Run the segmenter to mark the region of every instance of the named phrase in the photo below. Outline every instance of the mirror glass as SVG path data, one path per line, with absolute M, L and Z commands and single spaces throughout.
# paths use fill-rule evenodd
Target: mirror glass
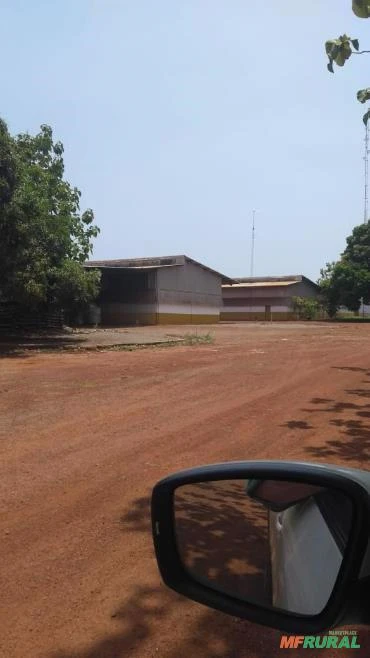
M 311 616 L 318 614 L 324 609 L 331 595 L 341 567 L 352 524 L 353 509 L 351 500 L 341 491 L 300 482 L 250 479 L 246 480 L 220 480 L 184 485 L 175 490 L 174 505 L 176 540 L 180 557 L 185 568 L 195 580 L 213 589 L 251 603 L 280 609 L 288 612 Z

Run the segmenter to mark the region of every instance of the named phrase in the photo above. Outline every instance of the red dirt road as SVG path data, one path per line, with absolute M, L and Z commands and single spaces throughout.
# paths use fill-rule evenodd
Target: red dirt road
M 5 658 L 189 658 L 253 658 L 282 656 L 279 646 L 280 633 L 225 616 L 179 597 L 162 586 L 154 561 L 150 532 L 149 499 L 152 485 L 163 476 L 175 470 L 207 462 L 240 459 L 300 459 L 330 462 L 367 468 L 370 451 L 370 325 L 280 325 L 225 325 L 211 330 L 215 337 L 214 345 L 162 348 L 131 352 L 39 354 L 16 358 L 0 358 L 1 517 L 0 580 L 0 655 Z M 363 658 L 370 653 L 369 632 L 360 631 L 361 650 L 345 653 Z

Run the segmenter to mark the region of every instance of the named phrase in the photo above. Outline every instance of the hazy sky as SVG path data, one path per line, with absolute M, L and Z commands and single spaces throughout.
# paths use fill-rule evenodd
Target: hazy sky
M 185 253 L 229 275 L 240 276 L 250 274 L 251 228 L 252 208 L 256 209 L 255 276 L 302 273 L 316 280 L 324 263 L 337 258 L 345 246 L 345 238 L 363 218 L 363 107 L 355 99 L 356 90 L 370 85 L 370 56 L 355 57 L 334 75 L 327 73 L 323 41 L 343 33 L 360 38 L 361 47 L 370 48 L 370 22 L 353 17 L 350 0 L 141 0 L 1 0 L 1 112 L 12 132 L 36 131 L 41 123 L 49 123 L 65 147 L 66 176 L 82 190 L 82 206 L 93 207 L 101 233 L 95 244 L 94 258 L 118 258 Z

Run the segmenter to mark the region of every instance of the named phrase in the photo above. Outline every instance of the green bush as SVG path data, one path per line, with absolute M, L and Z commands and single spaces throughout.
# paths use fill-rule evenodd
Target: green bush
M 293 297 L 293 311 L 297 314 L 299 319 L 308 320 L 314 320 L 318 315 L 321 309 L 321 305 L 316 299 L 312 298 L 298 297 Z

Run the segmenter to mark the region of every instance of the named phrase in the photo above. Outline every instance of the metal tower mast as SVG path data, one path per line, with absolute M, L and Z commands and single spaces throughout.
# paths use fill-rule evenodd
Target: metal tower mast
M 365 145 L 364 162 L 364 220 L 363 218 L 364 223 L 367 223 L 369 219 L 368 212 L 368 166 L 369 144 L 369 131 L 368 124 L 366 124 L 364 141 Z
M 252 225 L 252 237 L 251 256 L 251 277 L 253 277 L 254 271 L 254 256 L 255 236 L 255 210 L 253 210 L 252 213 L 253 218 Z

